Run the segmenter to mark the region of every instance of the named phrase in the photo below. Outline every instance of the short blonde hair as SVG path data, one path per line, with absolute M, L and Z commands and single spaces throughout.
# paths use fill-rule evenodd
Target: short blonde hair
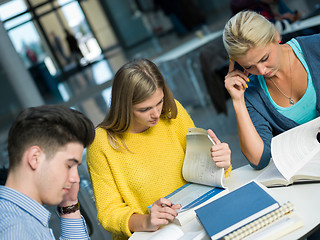
M 276 42 L 277 31 L 273 24 L 264 17 L 256 12 L 250 11 L 243 11 L 238 13 L 234 16 L 226 23 L 223 34 L 223 42 L 226 50 L 228 54 L 231 59 L 237 59 L 237 57 L 245 55 L 249 49 L 256 47 L 264 46 L 272 42 Z
M 103 121 L 97 126 L 107 130 L 108 138 L 110 144 L 114 149 L 119 150 L 123 149 L 120 143 L 127 149 L 125 142 L 122 140 L 122 136 L 129 128 L 132 122 L 133 116 L 133 105 L 143 102 L 154 94 L 158 88 L 162 88 L 164 95 L 163 107 L 162 110 L 161 117 L 166 118 L 176 118 L 177 114 L 177 107 L 174 98 L 161 73 L 156 65 L 148 59 L 135 59 L 122 66 L 117 72 L 113 80 L 111 104 L 109 112 Z

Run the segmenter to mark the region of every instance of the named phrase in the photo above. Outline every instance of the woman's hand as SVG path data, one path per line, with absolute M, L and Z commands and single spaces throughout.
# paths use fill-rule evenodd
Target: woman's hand
M 181 204 L 174 204 L 169 200 L 164 198 L 160 198 L 160 199 L 154 202 L 150 210 L 150 214 L 141 214 L 135 213 L 130 217 L 129 222 L 129 228 L 131 232 L 144 231 L 154 231 L 158 230 L 161 225 L 165 225 L 173 221 L 176 216 L 178 215 L 177 210 L 181 208 Z
M 210 149 L 212 158 L 218 168 L 219 167 L 223 168 L 226 170 L 230 167 L 231 163 L 231 151 L 227 143 L 221 143 L 219 139 L 216 136 L 214 132 L 210 129 L 208 129 L 208 133 L 209 135 L 215 143 Z
M 245 90 L 247 87 L 247 81 L 249 81 L 248 76 L 249 73 L 246 71 L 242 72 L 239 70 L 235 69 L 235 61 L 231 59 L 230 60 L 229 69 L 228 73 L 225 77 L 225 87 L 229 93 L 233 101 L 244 100 L 244 94 Z
M 154 231 L 158 229 L 161 225 L 165 225 L 173 221 L 176 216 L 178 215 L 177 210 L 181 208 L 181 204 L 174 204 L 169 200 L 165 198 L 160 198 L 160 199 L 153 203 L 152 207 L 151 207 L 149 216 L 147 220 L 147 227 L 150 231 Z

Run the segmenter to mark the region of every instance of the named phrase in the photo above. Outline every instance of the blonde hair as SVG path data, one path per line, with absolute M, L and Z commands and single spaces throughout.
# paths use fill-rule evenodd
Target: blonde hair
M 264 17 L 256 12 L 250 11 L 243 11 L 238 13 L 234 16 L 226 23 L 223 34 L 223 40 L 224 46 L 228 54 L 231 59 L 237 59 L 237 57 L 245 55 L 250 48 L 265 46 L 270 43 L 276 41 L 277 31 L 273 24 Z
M 162 88 L 164 95 L 163 107 L 162 110 L 161 117 L 168 118 L 176 118 L 177 114 L 177 107 L 175 103 L 174 98 L 161 73 L 156 65 L 152 62 L 146 59 L 136 59 L 127 63 L 120 68 L 114 76 L 112 90 L 111 104 L 109 112 L 104 119 L 98 126 L 107 130 L 108 140 L 111 146 L 115 149 L 119 151 L 126 149 L 129 150 L 123 139 L 123 134 L 129 129 L 133 116 L 133 105 L 143 102 L 155 93 L 158 88 Z

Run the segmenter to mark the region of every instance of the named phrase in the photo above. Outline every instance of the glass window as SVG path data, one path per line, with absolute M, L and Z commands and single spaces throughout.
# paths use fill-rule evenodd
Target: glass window
M 29 0 L 30 4 L 34 7 L 38 5 L 48 1 L 49 0 Z
M 59 5 L 63 5 L 69 3 L 73 1 L 76 1 L 74 0 L 57 0 L 59 4 Z
M 22 0 L 14 0 L 12 1 L 8 1 L 8 2 L 1 5 L 0 6 L 0 21 L 4 21 L 15 16 L 24 12 L 28 9 L 27 8 L 25 4 Z M 26 13 L 9 21 L 4 23 L 4 27 L 7 29 L 10 29 L 31 19 L 31 15 L 28 13 Z
M 33 22 L 29 22 L 9 31 L 9 36 L 16 50 L 22 58 L 26 66 L 29 67 L 34 64 L 44 59 L 45 56 L 42 44 L 39 35 L 34 26 Z
M 72 3 L 65 5 L 62 9 L 62 11 L 64 15 L 65 16 L 69 26 L 72 28 L 77 26 L 81 24 L 82 21 L 84 21 L 84 15 L 79 6 L 78 2 L 72 2 Z M 64 0 L 59 0 L 60 5 L 63 5 L 66 1 Z
M 45 13 L 50 11 L 51 9 L 52 11 L 52 6 L 51 4 L 48 4 L 44 5 L 40 7 L 36 8 L 36 10 L 35 10 L 37 15 L 41 15 Z
M 4 23 L 5 30 L 6 28 L 7 30 L 13 28 L 30 20 L 31 20 L 31 16 L 30 13 L 27 13 L 15 18 L 11 20 Z
M 86 64 L 87 61 L 93 60 L 100 56 L 101 52 L 102 52 L 100 47 L 97 41 L 94 37 L 92 33 L 90 28 L 87 23 L 84 15 L 80 7 L 78 2 L 73 1 L 68 4 L 64 4 L 68 1 L 64 0 L 57 0 L 62 5 L 61 10 L 66 21 L 68 25 L 72 31 L 72 33 L 76 38 L 78 42 L 79 47 L 81 50 L 83 56 L 82 63 Z
M 23 0 L 12 0 L 0 5 L 0 17 L 1 21 L 4 21 L 21 13 L 26 11 L 27 9 L 27 8 Z

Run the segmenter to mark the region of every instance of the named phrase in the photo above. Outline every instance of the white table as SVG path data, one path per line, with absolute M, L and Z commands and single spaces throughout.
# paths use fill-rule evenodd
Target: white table
M 219 37 L 222 36 L 223 31 L 221 30 L 205 35 L 201 38 L 196 37 L 189 41 L 165 53 L 154 59 L 153 62 L 156 64 L 160 64 L 160 63 L 169 61 L 174 60 L 193 51 L 202 46 Z
M 299 20 L 289 25 L 281 34 L 283 35 L 299 31 L 305 29 L 313 27 L 320 25 L 320 15 L 319 15 L 303 20 Z
M 320 183 L 311 183 L 307 184 L 298 184 L 287 187 L 270 188 L 271 193 L 279 202 L 281 204 L 291 201 L 294 206 L 295 212 L 302 220 L 305 226 L 283 237 L 282 240 L 287 240 L 298 239 L 306 235 L 320 224 Z M 231 191 L 253 179 L 258 176 L 260 172 L 251 168 L 248 164 L 240 168 L 233 170 L 230 177 L 226 179 L 226 184 Z M 199 222 L 195 219 L 190 222 L 181 228 L 185 235 L 178 240 L 199 239 L 209 239 Z M 130 240 L 145 240 L 150 238 L 156 234 L 156 232 L 135 232 L 130 238 Z

